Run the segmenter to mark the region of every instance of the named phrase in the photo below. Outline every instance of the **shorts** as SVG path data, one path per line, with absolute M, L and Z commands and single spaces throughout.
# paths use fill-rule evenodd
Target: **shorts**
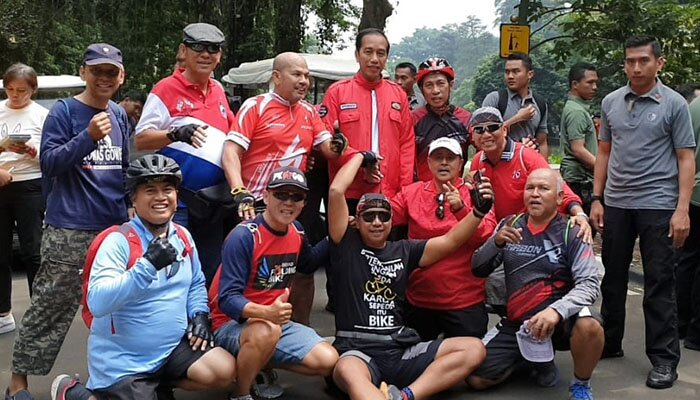
M 124 378 L 112 385 L 106 388 L 96 389 L 92 390 L 93 394 L 100 399 L 118 400 L 122 400 L 145 399 L 143 400 L 157 399 L 157 389 L 161 382 L 175 382 L 187 378 L 187 372 L 189 368 L 203 356 L 206 352 L 192 350 L 188 340 L 183 338 L 167 359 L 162 367 L 154 373 L 133 375 Z
M 303 360 L 317 344 L 325 341 L 315 331 L 307 326 L 294 322 L 290 322 L 282 326 L 282 334 L 279 341 L 276 346 L 275 351 L 270 361 L 274 365 L 291 365 L 300 364 Z M 217 330 L 215 334 L 215 343 L 229 351 L 235 358 L 240 350 L 240 335 L 248 323 L 241 324 L 235 321 L 230 321 Z
M 491 329 L 482 340 L 486 346 L 487 354 L 485 361 L 481 365 L 473 374 L 478 377 L 490 380 L 496 380 L 500 379 L 509 372 L 512 368 L 525 361 L 521 354 L 516 338 L 516 334 L 521 324 L 503 319 L 497 326 Z M 552 343 L 555 350 L 566 351 L 570 350 L 570 338 L 575 324 L 579 316 L 575 315 L 560 322 L 556 327 L 552 335 Z M 584 310 L 588 310 L 590 316 L 600 322 L 603 320 L 598 313 L 584 306 Z
M 419 307 L 408 303 L 406 309 L 406 325 L 416 329 L 424 340 L 434 340 L 443 332 L 445 338 L 469 336 L 473 337 L 482 338 L 487 331 L 488 317 L 484 304 L 477 304 L 467 308 L 458 310 L 438 310 Z
M 434 360 L 443 339 L 441 339 L 418 343 L 407 348 L 395 342 L 383 342 L 358 339 L 352 339 L 338 338 L 332 345 L 337 349 L 341 359 L 345 357 L 356 357 L 364 361 L 370 372 L 373 384 L 378 387 L 382 381 L 400 388 L 408 386 L 422 374 Z

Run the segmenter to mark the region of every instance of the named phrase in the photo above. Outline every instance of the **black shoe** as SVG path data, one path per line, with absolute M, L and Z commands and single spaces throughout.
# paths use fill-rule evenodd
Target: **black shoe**
M 688 349 L 696 351 L 700 351 L 700 343 L 694 342 L 695 341 L 690 341 L 686 338 L 684 341 L 684 346 L 687 350 Z
M 600 358 L 602 359 L 611 358 L 619 358 L 624 357 L 624 352 L 622 348 L 616 349 L 612 349 L 604 348 Z
M 326 304 L 325 309 L 326 311 L 330 313 L 335 313 L 335 309 L 332 303 L 330 301 Z
M 678 377 L 677 373 L 674 367 L 667 365 L 659 365 L 654 367 L 649 373 L 646 381 L 646 385 L 651 388 L 659 389 L 663 389 L 672 387 L 674 382 Z

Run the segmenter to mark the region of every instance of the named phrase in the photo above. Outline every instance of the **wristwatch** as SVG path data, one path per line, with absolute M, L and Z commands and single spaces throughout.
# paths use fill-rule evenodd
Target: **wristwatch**
M 591 203 L 595 201 L 598 201 L 602 204 L 600 205 L 604 205 L 604 199 L 602 195 L 592 195 L 591 199 Z

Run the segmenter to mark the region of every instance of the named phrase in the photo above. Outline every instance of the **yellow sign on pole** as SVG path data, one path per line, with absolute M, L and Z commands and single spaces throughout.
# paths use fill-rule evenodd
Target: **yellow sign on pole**
M 505 24 L 500 24 L 500 57 L 505 58 L 514 53 L 521 53 L 528 54 L 530 47 L 530 25 Z

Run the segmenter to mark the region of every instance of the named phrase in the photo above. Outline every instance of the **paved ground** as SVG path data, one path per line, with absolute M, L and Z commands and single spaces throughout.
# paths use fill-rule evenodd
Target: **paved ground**
M 650 365 L 644 354 L 643 343 L 643 326 L 641 310 L 642 290 L 634 282 L 630 288 L 628 302 L 627 335 L 624 344 L 626 357 L 612 360 L 603 360 L 596 370 L 593 380 L 595 399 L 700 399 L 700 353 L 683 349 L 678 381 L 673 388 L 661 391 L 648 388 L 643 384 Z M 539 389 L 525 376 L 521 376 L 496 389 L 481 393 L 470 391 L 464 386 L 459 386 L 452 391 L 436 397 L 443 400 L 472 399 L 566 399 L 568 383 L 572 374 L 572 363 L 568 352 L 558 353 L 556 358 L 562 377 L 559 384 L 553 389 Z M 86 378 L 85 351 L 87 332 L 80 318 L 76 317 L 56 364 L 50 375 L 46 377 L 30 377 L 31 390 L 38 400 L 49 399 L 49 388 L 52 378 L 58 373 L 77 373 Z M 312 400 L 337 398 L 326 392 L 324 382 L 319 378 L 311 378 L 280 372 L 281 383 L 286 389 L 285 399 L 305 399 Z M 316 275 L 317 291 L 312 322 L 322 336 L 330 336 L 334 333 L 332 315 L 322 310 L 326 300 L 323 272 Z M 10 362 L 14 333 L 0 335 L 0 389 L 3 393 L 9 378 Z M 18 322 L 28 305 L 29 298 L 24 277 L 16 275 L 13 287 L 14 313 Z M 176 392 L 177 398 L 184 400 L 204 399 L 223 400 L 227 398 L 225 393 L 194 393 Z

